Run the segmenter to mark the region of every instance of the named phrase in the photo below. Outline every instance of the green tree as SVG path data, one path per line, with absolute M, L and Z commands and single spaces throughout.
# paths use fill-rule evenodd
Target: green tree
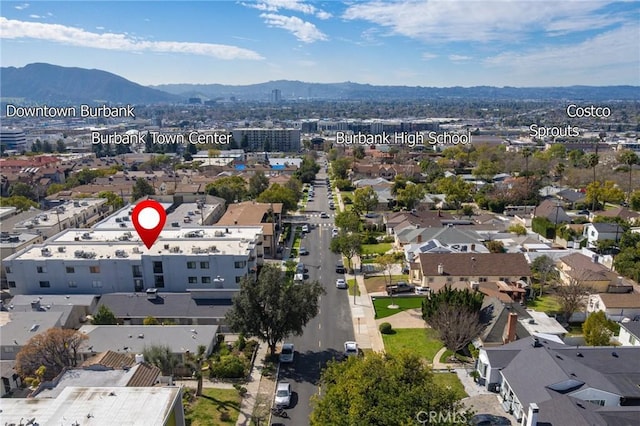
M 269 180 L 263 172 L 259 171 L 254 173 L 249 180 L 248 188 L 248 192 L 251 197 L 255 199 L 257 197 L 269 187 Z
M 10 206 L 15 207 L 19 211 L 26 211 L 33 207 L 38 207 L 37 203 L 23 196 L 14 196 L 10 197 L 4 197 L 0 198 L 0 206 Z
M 353 150 L 353 154 L 354 158 L 359 160 L 364 159 L 365 155 L 365 150 L 363 146 L 355 146 Z
M 567 155 L 573 167 L 579 167 L 584 157 L 584 151 L 576 149 L 575 150 L 571 150 Z
M 420 202 L 424 198 L 425 192 L 425 188 L 420 184 L 407 184 L 405 188 L 399 189 L 396 197 L 398 202 L 408 210 L 414 209 Z
M 634 151 L 630 150 L 624 150 L 619 153 L 618 157 L 618 161 L 628 167 L 628 180 L 627 201 L 629 201 L 631 197 L 632 187 L 632 180 L 633 166 L 640 163 L 640 159 Z
M 160 325 L 160 323 L 155 317 L 151 316 L 148 316 L 143 319 L 143 325 Z
M 592 183 L 595 184 L 597 180 L 596 177 L 596 168 L 599 163 L 599 155 L 595 153 L 591 153 L 586 156 L 585 161 L 586 165 L 593 170 L 593 178 Z M 596 209 L 597 198 L 593 200 L 593 205 L 592 210 Z
M 351 210 L 346 210 L 336 214 L 335 218 L 335 222 L 336 226 L 346 232 L 358 232 L 360 228 L 360 224 L 361 220 L 358 214 Z
M 117 319 L 112 311 L 105 305 L 101 305 L 97 312 L 93 316 L 92 324 L 97 325 L 117 325 Z
M 36 198 L 32 186 L 22 182 L 16 182 L 9 187 L 9 193 L 10 197 L 24 197 L 33 200 Z
M 312 183 L 315 179 L 316 174 L 320 171 L 320 166 L 316 162 L 312 155 L 306 155 L 303 159 L 300 168 L 295 172 L 294 176 L 303 183 Z
M 222 198 L 226 201 L 227 205 L 232 204 L 238 201 L 242 201 L 247 195 L 247 185 L 245 180 L 240 176 L 227 176 L 218 179 L 206 185 L 205 191 L 210 195 L 216 196 Z
M 56 143 L 56 146 L 55 151 L 59 153 L 63 153 L 66 152 L 67 149 L 65 144 L 63 140 L 62 139 L 58 139 Z
M 348 173 L 350 169 L 351 165 L 351 159 L 344 157 L 335 159 L 331 164 L 331 173 L 335 179 L 348 179 Z
M 172 349 L 167 345 L 152 345 L 143 349 L 143 354 L 145 361 L 159 368 L 164 376 L 173 376 L 176 368 L 180 365 L 180 360 L 178 356 L 172 352 Z
M 155 194 L 155 190 L 148 180 L 144 178 L 138 178 L 133 186 L 132 195 L 133 201 L 138 200 L 146 196 Z
M 484 159 L 479 161 L 478 165 L 473 169 L 473 174 L 476 178 L 481 179 L 488 182 L 492 181 L 493 177 L 499 172 L 498 163 L 494 162 L 487 159 Z
M 109 191 L 103 191 L 98 193 L 98 197 L 108 199 L 106 204 L 110 206 L 114 211 L 124 206 L 124 200 L 118 195 L 113 192 Z
M 604 311 L 598 311 L 590 314 L 582 325 L 583 334 L 584 334 L 585 343 L 590 346 L 605 346 L 610 345 L 612 336 L 620 329 L 614 321 L 607 319 L 606 315 Z
M 471 186 L 460 177 L 451 176 L 449 177 L 440 179 L 435 182 L 437 191 L 446 195 L 446 201 L 454 205 L 457 211 L 459 211 L 463 202 L 467 201 L 470 197 Z
M 524 226 L 519 224 L 514 224 L 516 225 L 512 225 L 508 228 L 508 232 L 513 233 L 519 236 L 522 236 L 527 235 L 527 231 L 525 227 Z
M 603 183 L 596 181 L 589 184 L 586 189 L 585 198 L 587 203 L 592 203 L 594 212 L 598 207 L 600 203 L 618 203 L 624 200 L 625 196 L 624 191 L 617 187 L 614 181 L 608 180 Z
M 440 338 L 449 350 L 457 352 L 465 347 L 475 338 L 480 335 L 484 327 L 480 320 L 480 311 L 484 297 L 482 293 L 468 290 L 462 290 L 452 289 L 449 285 L 424 300 L 422 304 L 422 317 L 432 328 L 438 332 Z
M 540 284 L 540 297 L 542 297 L 544 289 L 544 286 L 550 282 L 556 282 L 559 278 L 558 272 L 553 261 L 549 256 L 544 255 L 535 258 L 531 264 L 531 268 L 534 278 L 536 278 Z
M 503 242 L 501 241 L 494 240 L 490 240 L 485 243 L 486 247 L 489 249 L 490 253 L 503 253 L 505 252 L 505 248 Z
M 330 248 L 332 252 L 343 256 L 347 259 L 349 271 L 352 271 L 352 262 L 354 257 L 360 255 L 362 252 L 362 243 L 361 236 L 355 233 L 351 234 L 342 233 L 331 240 Z
M 640 190 L 635 190 L 630 194 L 630 198 L 629 203 L 631 209 L 636 210 L 640 210 Z
M 197 351 L 196 355 L 188 352 L 185 354 L 185 358 L 188 364 L 192 369 L 193 373 L 197 380 L 196 396 L 202 396 L 203 384 L 203 366 L 206 361 L 206 349 L 207 349 L 205 345 L 198 345 Z
M 470 220 L 474 213 L 474 209 L 472 205 L 464 205 L 462 209 L 462 211 L 463 215 L 468 217 Z
M 354 210 L 358 213 L 363 213 L 371 211 L 375 209 L 378 204 L 378 197 L 376 193 L 372 187 L 365 187 L 356 189 L 353 194 L 353 206 Z
M 233 297 L 233 305 L 226 315 L 226 322 L 234 332 L 241 333 L 248 337 L 256 337 L 267 343 L 271 354 L 275 353 L 276 344 L 292 335 L 301 335 L 306 324 L 318 314 L 319 304 L 319 297 L 326 292 L 318 281 L 309 282 L 304 285 L 293 285 L 286 280 L 284 273 L 279 266 L 264 264 L 256 283 L 249 277 L 244 277 L 240 284 L 240 291 Z
M 417 355 L 405 351 L 395 355 L 373 352 L 362 358 L 352 357 L 346 362 L 329 362 L 321 377 L 321 387 L 323 392 L 312 397 L 313 410 L 309 419 L 312 426 L 329 425 L 339 426 L 362 425 L 416 425 L 416 412 L 421 411 L 442 413 L 442 419 L 448 414 L 453 414 L 448 421 L 438 421 L 438 425 L 450 425 L 466 423 L 472 414 L 459 403 L 455 393 L 451 387 L 436 384 L 431 368 Z
M 283 214 L 287 211 L 292 211 L 297 208 L 298 198 L 292 189 L 286 187 L 276 183 L 274 183 L 259 195 L 257 199 L 258 202 L 267 203 L 283 203 Z

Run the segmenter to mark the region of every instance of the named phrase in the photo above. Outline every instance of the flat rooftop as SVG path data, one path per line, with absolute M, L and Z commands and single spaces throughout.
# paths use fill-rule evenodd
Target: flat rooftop
M 71 294 L 67 295 L 15 295 L 9 302 L 4 305 L 7 307 L 30 306 L 34 302 L 39 302 L 41 306 L 45 307 L 66 306 L 91 306 L 97 298 L 99 296 L 93 295 L 78 295 Z
M 22 232 L 18 233 L 4 234 L 0 240 L 0 247 L 5 248 L 16 248 L 21 246 L 34 240 L 41 238 L 41 236 L 36 234 Z
M 135 230 L 101 230 L 71 229 L 64 231 L 42 244 L 30 246 L 8 258 L 14 260 L 35 260 L 58 259 L 69 260 L 119 258 L 141 259 L 142 255 L 157 254 L 170 255 L 203 254 L 243 255 L 255 246 L 256 237 L 263 232 L 261 226 L 213 226 L 209 227 L 172 228 L 163 230 L 155 244 L 150 251 L 145 247 Z
M 565 335 L 567 332 L 556 319 L 548 316 L 545 313 L 532 310 L 527 310 L 527 313 L 532 317 L 528 319 L 520 319 L 519 321 L 529 334 L 533 335 L 538 333 L 556 335 Z
M 131 214 L 136 204 L 132 205 L 128 205 L 112 214 L 107 218 L 95 225 L 93 229 L 97 230 L 106 229 L 104 230 L 115 229 L 125 229 L 132 230 L 134 229 L 134 225 L 131 219 Z M 171 207 L 172 203 L 158 203 L 164 208 L 165 212 Z
M 58 222 L 63 222 L 68 219 L 81 214 L 89 210 L 93 214 L 92 210 L 107 202 L 107 199 L 97 198 L 85 198 L 80 200 L 68 201 L 54 208 L 35 215 L 31 218 L 15 224 L 14 229 L 43 229 L 58 226 Z
M 180 387 L 67 387 L 54 399 L 40 399 L 36 398 L 22 399 L 3 399 L 2 408 L 2 421 L 8 424 L 18 424 L 26 419 L 35 419 L 36 424 L 43 425 L 70 425 L 76 422 L 83 425 L 100 426 L 126 425 L 133 426 L 164 425 L 176 400 L 180 397 L 181 391 Z

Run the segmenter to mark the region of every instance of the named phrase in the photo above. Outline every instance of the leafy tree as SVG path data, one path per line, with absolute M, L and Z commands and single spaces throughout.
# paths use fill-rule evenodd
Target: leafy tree
M 250 277 L 245 277 L 240 284 L 240 291 L 233 297 L 233 304 L 226 316 L 226 321 L 230 328 L 235 332 L 241 333 L 248 337 L 256 337 L 266 342 L 272 356 L 275 352 L 276 344 L 292 335 L 301 335 L 306 324 L 317 315 L 319 306 L 319 296 L 325 292 L 321 284 L 316 281 L 299 285 L 288 283 L 280 267 L 272 265 L 264 265 L 255 283 Z
M 11 206 L 15 207 L 19 211 L 26 211 L 33 207 L 38 207 L 37 203 L 23 196 L 14 196 L 10 197 L 4 197 L 0 198 L 0 206 Z
M 257 199 L 258 202 L 267 203 L 282 203 L 284 212 L 291 211 L 297 208 L 298 199 L 293 190 L 276 183 L 274 183 L 267 189 L 260 194 Z
M 592 183 L 595 184 L 597 180 L 596 179 L 596 168 L 599 163 L 599 155 L 595 153 L 591 153 L 586 156 L 585 161 L 585 162 L 588 167 L 593 169 L 593 178 Z M 592 210 L 595 210 L 596 208 L 597 199 L 593 198 L 593 205 Z
M 177 355 L 173 353 L 171 348 L 166 345 L 152 345 L 143 349 L 143 354 L 145 361 L 159 368 L 164 376 L 173 376 L 175 370 L 180 364 L 180 360 Z
M 36 139 L 34 143 L 33 143 L 31 147 L 31 151 L 34 153 L 39 153 L 43 152 L 42 149 L 42 142 L 40 139 Z
M 151 316 L 148 316 L 143 319 L 143 325 L 160 325 L 160 323 L 155 317 Z
M 474 211 L 474 210 L 473 206 L 469 205 L 464 205 L 462 209 L 462 211 L 463 215 L 468 217 L 470 219 L 472 215 L 473 217 Z
M 416 207 L 424 197 L 425 193 L 425 189 L 422 185 L 418 184 L 408 184 L 403 188 L 398 190 L 397 195 L 397 200 L 401 205 L 410 210 Z
M 353 153 L 354 158 L 359 160 L 364 159 L 365 155 L 365 150 L 363 146 L 360 145 L 355 147 L 354 146 Z
M 550 281 L 555 282 L 559 279 L 558 272 L 553 261 L 549 256 L 544 255 L 535 258 L 531 264 L 531 269 L 534 276 L 540 283 L 540 298 L 543 294 L 544 286 Z
M 46 140 L 42 142 L 42 152 L 45 153 L 52 153 L 53 151 L 53 147 L 49 141 L 47 140 Z
M 378 197 L 376 193 L 372 187 L 365 187 L 356 189 L 353 194 L 353 206 L 355 211 L 359 213 L 368 212 L 375 209 L 378 204 Z
M 605 203 L 618 203 L 625 199 L 625 194 L 621 189 L 617 187 L 614 181 L 608 180 L 603 183 L 596 181 L 587 185 L 585 197 L 587 203 L 592 203 L 592 210 L 596 210 L 598 207 L 600 202 Z
M 132 197 L 134 201 L 142 198 L 146 196 L 155 194 L 155 190 L 148 180 L 143 178 L 137 178 L 132 191 Z
M 334 182 L 336 188 L 340 190 L 341 191 L 348 191 L 353 188 L 352 187 L 352 183 L 350 180 L 346 179 L 336 179 Z
M 577 150 L 571 150 L 567 155 L 573 167 L 579 167 L 584 157 L 584 151 L 576 149 Z
M 590 314 L 582 325 L 583 334 L 584 334 L 585 343 L 590 346 L 606 346 L 610 344 L 611 339 L 615 333 L 619 330 L 619 326 L 614 321 L 607 319 L 606 315 L 604 311 L 598 311 Z
M 10 197 L 22 197 L 27 198 L 32 200 L 36 198 L 33 189 L 33 187 L 25 183 L 21 182 L 17 182 L 12 184 L 9 189 L 9 193 Z
M 486 181 L 492 181 L 493 177 L 499 172 L 498 164 L 489 160 L 483 159 L 478 164 L 473 170 L 473 175 L 479 179 Z
M 631 196 L 632 188 L 632 180 L 633 166 L 640 163 L 640 159 L 634 151 L 630 150 L 624 150 L 619 153 L 618 157 L 618 161 L 623 164 L 625 164 L 628 168 L 629 175 L 628 176 L 628 183 L 627 200 L 629 200 Z
M 636 210 L 640 210 L 640 189 L 635 191 L 630 194 L 629 206 L 630 204 L 631 209 Z
M 294 176 L 303 183 L 312 183 L 315 179 L 316 174 L 320 171 L 320 166 L 316 162 L 312 155 L 306 155 L 303 159 L 300 168 L 295 172 Z
M 117 325 L 117 319 L 112 311 L 105 305 L 101 305 L 97 312 L 93 316 L 92 324 L 97 325 Z
M 335 179 L 348 179 L 348 173 L 350 169 L 351 165 L 351 159 L 344 157 L 335 160 L 331 162 L 331 170 L 332 174 Z
M 514 224 L 516 225 L 512 225 L 508 228 L 508 232 L 513 233 L 519 236 L 522 236 L 527 235 L 527 231 L 525 227 L 524 226 L 519 224 Z
M 113 192 L 109 191 L 103 191 L 97 194 L 99 198 L 104 198 L 108 200 L 106 204 L 110 206 L 114 211 L 124 206 L 124 200 L 119 196 Z
M 551 145 L 547 151 L 547 153 L 550 158 L 559 159 L 563 159 L 566 157 L 567 153 L 565 145 L 561 143 L 553 143 L 555 144 L 551 144 Z
M 504 253 L 505 249 L 504 245 L 502 241 L 493 240 L 486 242 L 486 247 L 488 248 L 491 253 Z
M 71 329 L 63 329 L 54 327 L 32 337 L 21 349 L 16 358 L 16 371 L 23 378 L 36 376 L 39 368 L 43 367 L 47 370 L 43 375 L 44 380 L 49 380 L 55 377 L 66 367 L 75 367 L 77 364 L 78 354 L 78 350 L 83 341 L 89 338 L 86 335 Z
M 416 425 L 416 414 L 419 410 L 444 413 L 458 413 L 448 421 L 440 421 L 438 425 L 449 425 L 466 423 L 471 414 L 457 401 L 457 397 L 451 387 L 437 385 L 430 367 L 417 355 L 403 351 L 396 355 L 374 352 L 362 358 L 352 357 L 346 362 L 329 362 L 321 377 L 322 393 L 312 397 L 313 410 L 310 417 L 311 426 L 328 425 L 342 426 L 355 425 Z
M 63 153 L 66 152 L 67 149 L 65 144 L 63 140 L 62 139 L 58 139 L 56 143 L 56 146 L 55 151 L 59 153 Z
M 202 345 L 199 345 L 196 354 L 192 354 L 187 351 L 185 356 L 187 363 L 192 367 L 193 373 L 197 379 L 197 383 L 196 396 L 202 396 L 203 382 L 203 365 L 206 360 L 206 346 Z
M 360 235 L 356 234 L 350 234 L 342 233 L 331 240 L 330 248 L 332 252 L 343 256 L 347 259 L 349 271 L 352 271 L 352 261 L 354 257 L 360 255 L 362 252 L 362 241 Z
M 360 228 L 360 224 L 361 220 L 358 214 L 351 210 L 346 210 L 336 214 L 335 219 L 335 224 L 345 232 L 358 232 Z
M 263 172 L 260 171 L 253 174 L 249 180 L 249 187 L 248 191 L 249 195 L 253 198 L 257 197 L 269 187 L 269 180 Z
M 479 292 L 473 292 L 468 289 L 462 290 L 452 289 L 449 285 L 422 301 L 422 317 L 430 326 L 438 332 L 440 338 L 448 349 L 454 352 L 458 352 L 481 333 L 484 327 L 480 320 L 480 311 L 483 300 L 483 294 Z
M 398 257 L 394 254 L 390 253 L 385 253 L 387 254 L 377 256 L 375 259 L 375 263 L 381 266 L 388 275 L 388 284 L 392 284 L 392 270 L 393 266 L 399 263 Z
M 52 195 L 64 190 L 67 188 L 65 184 L 53 183 L 48 186 L 46 192 L 47 196 Z
M 215 180 L 215 181 L 208 184 L 204 190 L 210 195 L 216 196 L 224 199 L 228 205 L 244 199 L 247 194 L 247 185 L 244 179 L 240 176 L 227 176 Z
M 437 191 L 446 195 L 446 201 L 454 205 L 459 212 L 462 203 L 468 200 L 470 196 L 471 186 L 460 177 L 451 176 L 449 177 L 440 179 L 435 182 Z

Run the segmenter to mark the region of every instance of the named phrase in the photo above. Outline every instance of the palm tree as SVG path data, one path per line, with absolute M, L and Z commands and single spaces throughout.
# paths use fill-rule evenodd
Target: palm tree
M 531 149 L 527 147 L 526 147 L 522 150 L 522 154 L 525 160 L 525 172 L 526 186 L 526 190 L 527 194 L 529 194 L 530 187 L 529 186 L 529 158 L 532 154 L 533 153 Z M 529 198 L 528 196 L 526 197 Z
M 593 169 L 593 182 L 595 185 L 596 179 L 596 167 L 599 163 L 599 155 L 596 153 L 592 153 L 588 155 L 586 159 L 586 163 L 589 167 Z M 594 212 L 596 208 L 596 204 L 597 200 L 594 198 L 593 205 L 592 204 L 592 209 Z
M 202 373 L 203 366 L 206 360 L 206 346 L 202 345 L 198 345 L 197 354 L 191 354 L 187 351 L 186 358 L 189 363 L 194 371 L 194 374 L 197 379 L 197 385 L 196 396 L 201 396 L 203 387 L 203 371 Z
M 618 156 L 618 161 L 623 164 L 624 164 L 628 167 L 629 171 L 628 181 L 627 202 L 630 202 L 630 197 L 632 189 L 632 177 L 633 165 L 640 163 L 640 159 L 634 151 L 630 150 L 623 150 Z

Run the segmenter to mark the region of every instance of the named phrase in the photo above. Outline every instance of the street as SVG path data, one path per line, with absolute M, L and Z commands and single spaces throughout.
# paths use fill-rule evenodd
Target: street
M 307 206 L 305 214 L 309 217 L 308 223 L 313 224 L 312 229 L 303 239 L 301 245 L 309 250 L 309 255 L 300 257 L 308 271 L 307 281 L 318 280 L 326 290 L 326 295 L 321 296 L 319 315 L 308 323 L 302 336 L 289 339 L 295 346 L 296 353 L 293 364 L 281 364 L 278 380 L 291 382 L 293 393 L 291 407 L 287 410 L 288 418 L 272 418 L 271 424 L 300 425 L 308 424 L 312 408 L 310 402 L 311 396 L 321 391 L 318 386 L 321 370 L 327 361 L 342 353 L 345 340 L 354 340 L 354 334 L 347 290 L 340 290 L 335 287 L 335 281 L 340 275 L 335 272 L 335 265 L 339 259 L 338 255 L 331 253 L 330 249 L 331 233 L 335 211 L 330 211 L 327 196 L 326 173 L 322 171 L 316 176 L 315 197 Z M 320 212 L 326 212 L 331 216 L 327 219 L 320 218 Z

